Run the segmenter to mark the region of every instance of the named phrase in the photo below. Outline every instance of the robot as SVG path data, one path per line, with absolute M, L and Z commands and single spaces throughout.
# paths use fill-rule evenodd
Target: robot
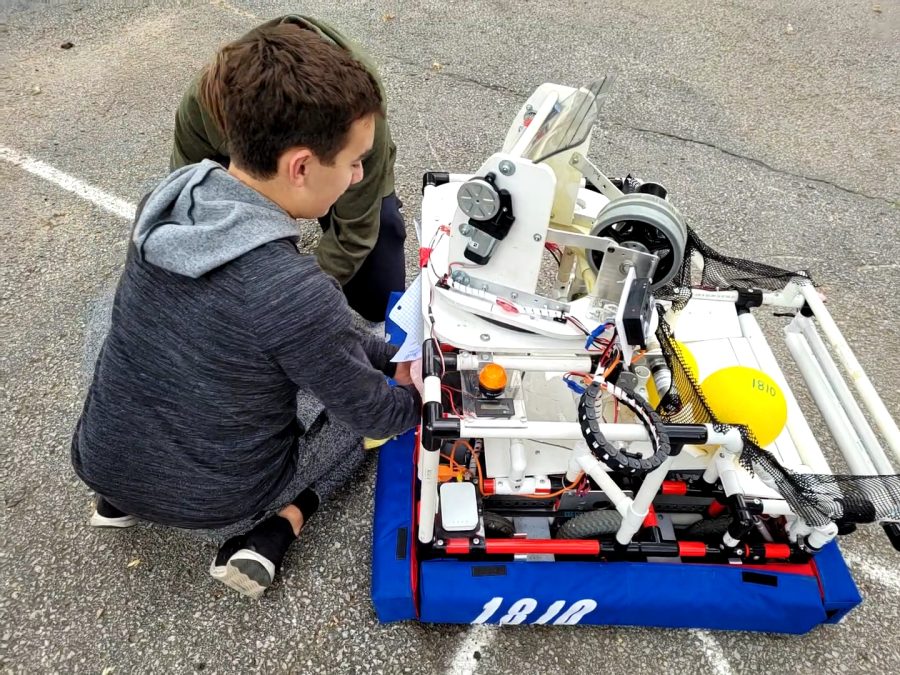
M 553 561 L 574 560 L 763 565 L 809 560 L 839 535 L 851 533 L 858 523 L 878 521 L 900 551 L 900 482 L 887 453 L 900 461 L 900 433 L 807 275 L 718 255 L 691 231 L 664 186 L 629 176 L 611 180 L 588 158 L 591 132 L 613 77 L 578 88 L 544 83 L 517 112 L 501 148 L 470 175 L 429 172 L 424 175 L 421 242 L 424 400 L 422 424 L 417 435 L 414 543 L 422 559 Z M 852 474 L 835 476 L 753 312 L 768 309 L 792 315 L 783 337 Z M 701 382 L 718 371 L 736 368 L 752 377 L 742 383 L 783 405 L 783 414 L 766 407 L 752 420 L 724 419 Z M 779 415 L 772 439 L 759 431 Z M 724 396 L 743 406 L 741 391 Z M 837 364 L 851 373 L 852 390 Z

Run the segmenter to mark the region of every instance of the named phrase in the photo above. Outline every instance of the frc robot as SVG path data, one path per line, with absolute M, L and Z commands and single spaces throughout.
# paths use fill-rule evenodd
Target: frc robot
M 863 522 L 880 521 L 895 547 L 900 546 L 900 485 L 884 447 L 900 459 L 900 433 L 806 275 L 720 255 L 703 243 L 687 226 L 662 185 L 632 178 L 609 179 L 588 158 L 590 133 L 611 78 L 578 89 L 543 84 L 520 109 L 501 148 L 472 175 L 429 173 L 424 177 L 421 239 L 424 400 L 423 421 L 415 440 L 409 555 L 430 586 L 419 588 L 426 620 L 561 623 L 661 623 L 598 610 L 602 584 L 621 583 L 616 573 L 640 576 L 665 565 L 670 575 L 717 569 L 783 573 L 789 568 L 816 570 L 816 554 L 840 561 L 831 541 Z M 482 586 L 469 610 L 441 610 L 433 588 L 460 563 L 468 570 L 517 569 L 521 593 L 532 584 L 546 590 L 554 571 L 574 562 L 582 578 L 576 600 L 524 597 L 504 610 L 506 600 Z M 852 473 L 835 477 L 752 311 L 768 307 L 793 316 L 784 333 L 786 344 Z M 848 387 L 828 346 L 851 375 L 855 393 Z M 666 625 L 705 625 L 687 619 Z M 752 620 L 727 627 L 756 628 Z M 634 596 L 620 601 L 643 606 Z

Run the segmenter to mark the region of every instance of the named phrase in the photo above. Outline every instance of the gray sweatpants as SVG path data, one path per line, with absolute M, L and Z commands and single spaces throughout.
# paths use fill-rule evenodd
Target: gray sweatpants
M 297 398 L 297 416 L 304 433 L 297 445 L 296 471 L 285 489 L 261 511 L 249 517 L 221 528 L 184 530 L 185 532 L 220 542 L 246 532 L 287 505 L 308 487 L 316 493 L 321 503 L 333 495 L 338 488 L 348 481 L 363 462 L 365 456 L 361 436 L 341 422 L 331 419 L 321 403 L 309 393 L 301 390 Z M 112 286 L 90 304 L 86 323 L 85 346 L 82 363 L 82 387 L 85 393 L 92 379 L 96 361 L 110 325 L 115 290 Z

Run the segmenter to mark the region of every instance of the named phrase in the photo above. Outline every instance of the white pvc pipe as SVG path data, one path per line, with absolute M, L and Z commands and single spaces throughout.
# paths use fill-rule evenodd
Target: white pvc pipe
M 421 491 L 419 511 L 418 540 L 423 543 L 429 543 L 433 540 L 435 518 L 438 504 L 438 480 L 439 452 L 426 450 L 420 453 L 421 459 Z
M 477 420 L 460 420 L 461 437 L 537 439 L 544 440 L 577 440 L 584 439 L 580 426 L 577 422 L 528 421 L 525 426 L 517 427 L 504 426 L 484 427 L 478 425 Z M 602 433 L 609 441 L 632 442 L 649 440 L 649 435 L 645 427 L 639 424 L 617 424 L 599 424 Z
M 819 444 L 787 382 L 785 377 L 758 323 L 752 313 L 746 312 L 738 315 L 742 334 L 747 340 L 762 370 L 771 376 L 784 394 L 788 409 L 787 430 L 803 463 L 816 473 L 828 474 L 832 473 Z
M 783 291 L 763 293 L 762 298 L 762 304 L 766 306 L 773 306 L 799 309 L 804 303 L 803 297 L 798 294 L 798 289 L 796 285 L 789 284 Z M 732 305 L 739 299 L 738 291 L 714 291 L 695 289 L 690 289 L 691 299 L 697 299 L 727 302 Z
M 512 440 L 509 447 L 509 457 L 510 467 L 508 476 L 512 484 L 514 489 L 519 489 L 525 476 L 525 472 L 527 468 L 527 461 L 525 448 L 521 440 Z
M 780 516 L 795 515 L 789 504 L 784 500 L 761 499 L 764 514 L 772 516 Z
M 433 375 L 424 378 L 423 385 L 423 402 L 425 403 L 432 402 L 441 403 L 441 379 L 437 376 Z
M 635 496 L 627 511 L 623 516 L 623 520 L 616 535 L 617 542 L 623 545 L 627 545 L 642 526 L 650 507 L 669 471 L 674 461 L 675 457 L 669 456 L 659 467 L 647 474 L 638 492 Z
M 885 405 L 859 363 L 824 304 L 816 289 L 811 285 L 805 285 L 799 289 L 818 321 L 827 340 L 836 351 L 839 359 L 847 370 L 852 381 L 864 404 L 873 417 L 877 426 L 895 455 L 900 461 L 900 430 L 888 411 Z
M 573 371 L 590 372 L 592 364 L 590 357 L 574 357 L 570 356 L 550 357 L 538 357 L 503 355 L 494 354 L 490 357 L 489 362 L 499 365 L 506 369 L 527 372 L 566 372 Z M 457 370 L 464 371 L 478 370 L 480 366 L 480 360 L 477 354 L 458 354 L 457 361 Z
M 613 480 L 594 456 L 586 451 L 586 454 L 579 455 L 576 459 L 583 471 L 594 480 L 616 508 L 619 513 L 624 516 L 630 506 L 632 501 Z
M 716 453 L 715 464 L 716 464 L 719 478 L 726 496 L 730 497 L 736 494 L 743 494 L 737 468 L 732 457 L 724 451 L 720 451 Z
M 785 331 L 785 341 L 833 437 L 852 472 L 858 475 L 871 475 L 876 472 L 847 416 L 829 385 L 803 335 L 799 333 L 791 331 L 789 326 Z
M 893 468 L 875 434 L 839 371 L 826 346 L 811 319 L 798 315 L 792 322 L 800 327 L 827 380 L 857 433 L 877 472 L 884 475 L 894 475 Z

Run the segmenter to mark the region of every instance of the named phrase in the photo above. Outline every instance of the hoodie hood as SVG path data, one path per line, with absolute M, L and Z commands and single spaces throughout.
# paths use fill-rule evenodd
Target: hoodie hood
M 132 236 L 138 258 L 168 271 L 193 278 L 197 278 L 271 241 L 300 236 L 300 224 L 273 202 L 232 176 L 220 165 L 210 160 L 205 160 L 200 163 L 184 167 L 172 173 L 148 197 L 137 219 Z

